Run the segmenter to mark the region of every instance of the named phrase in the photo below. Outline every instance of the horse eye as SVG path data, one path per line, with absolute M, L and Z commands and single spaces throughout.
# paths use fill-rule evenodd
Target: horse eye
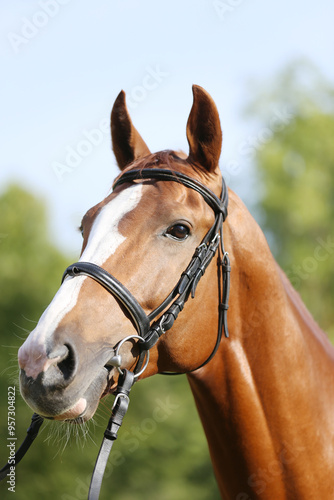
M 79 233 L 80 232 L 83 238 L 84 235 L 84 232 L 83 227 L 81 224 L 79 228 L 78 226 Z
M 167 231 L 166 230 L 166 235 L 180 241 L 184 240 L 189 236 L 190 232 L 190 231 L 189 227 L 184 224 L 176 224 L 170 227 L 169 227 Z

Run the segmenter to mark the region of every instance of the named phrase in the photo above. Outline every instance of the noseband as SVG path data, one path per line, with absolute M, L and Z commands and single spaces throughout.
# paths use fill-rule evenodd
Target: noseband
M 228 193 L 224 179 L 222 179 L 222 190 L 220 198 L 200 182 L 182 173 L 163 169 L 148 168 L 141 170 L 136 169 L 123 173 L 113 185 L 113 189 L 125 183 L 149 179 L 178 182 L 200 194 L 215 213 L 215 221 L 195 251 L 188 266 L 181 275 L 176 285 L 162 303 L 148 315 L 128 289 L 113 276 L 98 265 L 88 262 L 78 262 L 68 267 L 63 274 L 62 282 L 68 277 L 74 277 L 84 275 L 95 280 L 117 299 L 118 299 L 127 311 L 136 327 L 138 335 L 133 335 L 124 339 L 119 343 L 115 353 L 104 367 L 108 368 L 117 367 L 120 373 L 115 399 L 112 411 L 95 466 L 90 486 L 88 500 L 98 500 L 104 472 L 110 451 L 128 407 L 129 399 L 129 393 L 134 382 L 145 369 L 148 363 L 149 351 L 157 342 L 161 336 L 170 330 L 189 297 L 194 298 L 198 283 L 218 250 L 219 254 L 218 264 L 219 268 L 219 309 L 218 332 L 215 346 L 209 357 L 200 365 L 191 371 L 201 368 L 213 358 L 219 346 L 223 331 L 228 338 L 227 316 L 230 282 L 230 264 L 228 253 L 224 251 L 223 236 L 223 223 L 227 217 Z M 133 373 L 121 367 L 122 362 L 119 350 L 123 343 L 134 338 L 139 339 L 140 355 Z M 34 414 L 25 439 L 15 456 L 15 466 L 22 459 L 36 437 L 43 422 L 42 416 Z M 6 477 L 10 468 L 9 462 L 0 472 L 0 481 Z

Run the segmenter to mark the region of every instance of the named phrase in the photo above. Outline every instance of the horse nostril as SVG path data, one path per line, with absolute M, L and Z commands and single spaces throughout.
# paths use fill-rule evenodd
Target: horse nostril
M 57 381 L 62 384 L 68 384 L 74 376 L 76 371 L 77 365 L 76 360 L 76 356 L 74 348 L 68 343 L 64 344 L 55 346 L 48 354 L 48 360 L 46 364 L 47 366 L 44 370 L 44 381 L 48 381 L 54 383 Z
M 62 352 L 60 361 L 56 364 L 58 368 L 62 374 L 65 381 L 70 379 L 74 374 L 76 370 L 76 363 L 75 354 L 73 348 L 69 344 L 65 344 L 62 348 Z
M 51 359 L 60 358 L 58 362 L 60 362 L 68 356 L 69 346 L 66 344 L 65 344 L 61 346 L 58 346 L 48 354 L 48 358 Z

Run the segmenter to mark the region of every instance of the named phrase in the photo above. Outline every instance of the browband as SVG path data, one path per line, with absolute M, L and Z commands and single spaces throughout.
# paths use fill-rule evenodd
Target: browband
M 222 187 L 221 200 L 208 188 L 200 182 L 180 172 L 155 168 L 148 168 L 146 169 L 134 169 L 124 173 L 113 183 L 113 190 L 118 186 L 126 182 L 143 179 L 153 179 L 178 182 L 198 192 L 204 199 L 209 206 L 217 213 L 222 213 L 224 222 L 227 216 L 228 198 L 228 193 L 224 179 L 222 179 Z

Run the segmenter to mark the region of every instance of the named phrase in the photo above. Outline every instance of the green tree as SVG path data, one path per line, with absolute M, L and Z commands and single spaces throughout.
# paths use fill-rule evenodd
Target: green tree
M 334 227 L 334 90 L 311 64 L 294 62 L 275 80 L 277 85 L 271 85 L 272 93 L 262 93 L 262 99 L 257 98 L 248 111 L 262 120 L 262 127 L 267 127 L 267 135 L 265 140 L 259 143 L 256 151 L 255 162 L 261 186 L 260 204 L 262 224 L 271 243 L 274 254 L 315 318 L 334 340 Z M 281 110 L 289 109 L 289 120 L 281 123 L 272 121 L 272 109 Z M 267 109 L 267 117 L 263 112 Z

